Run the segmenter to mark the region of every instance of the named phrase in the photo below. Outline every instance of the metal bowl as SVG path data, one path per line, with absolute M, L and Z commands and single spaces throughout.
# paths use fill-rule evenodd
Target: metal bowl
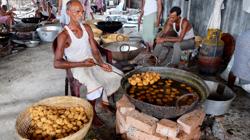
M 228 111 L 233 100 L 235 99 L 236 95 L 229 87 L 224 84 L 216 82 L 210 81 L 205 81 L 209 88 L 209 95 L 206 101 L 205 102 L 205 110 L 206 114 L 215 115 L 217 116 L 225 114 Z
M 143 44 L 139 41 L 131 41 L 125 42 L 127 41 L 123 41 L 121 42 L 117 42 L 109 43 L 102 45 L 102 49 L 103 48 L 106 50 L 111 52 L 112 54 L 112 59 L 119 61 L 130 60 L 136 57 L 144 48 Z
M 151 115 L 160 119 L 163 118 L 176 118 L 190 111 L 196 107 L 199 106 L 204 103 L 209 93 L 209 92 L 208 88 L 206 84 L 201 78 L 196 75 L 186 71 L 173 68 L 161 67 L 143 67 L 132 71 L 128 73 L 122 78 L 121 83 L 121 87 L 119 90 L 120 92 L 125 94 L 129 99 L 136 107 L 138 109 L 147 114 Z M 136 99 L 131 97 L 127 93 L 127 91 L 130 85 L 128 81 L 128 78 L 135 74 L 143 72 L 147 72 L 145 71 L 152 71 L 160 73 L 162 79 L 163 78 L 168 78 L 176 80 L 180 82 L 183 82 L 188 84 L 195 88 L 199 91 L 199 100 L 190 105 L 186 105 L 178 107 L 174 106 L 160 106 L 147 103 Z
M 24 44 L 28 47 L 30 48 L 38 46 L 40 42 L 39 40 L 29 40 L 31 41 L 26 41 Z
M 53 26 L 49 25 L 51 26 L 44 26 L 37 29 L 36 30 L 41 40 L 45 42 L 53 42 L 53 41 L 61 30 L 62 29 L 61 26 Z

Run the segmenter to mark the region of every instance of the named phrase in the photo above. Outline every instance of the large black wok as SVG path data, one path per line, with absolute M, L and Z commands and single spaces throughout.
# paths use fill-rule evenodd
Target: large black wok
M 177 69 L 164 67 L 143 67 L 132 71 L 128 73 L 122 78 L 120 91 L 126 95 L 129 99 L 136 107 L 138 109 L 147 114 L 151 115 L 160 119 L 163 118 L 176 118 L 190 111 L 203 103 L 207 97 L 209 93 L 208 87 L 202 79 L 192 73 Z M 128 78 L 137 73 L 145 72 L 146 71 L 153 71 L 157 72 L 161 74 L 161 78 L 168 78 L 178 80 L 176 81 L 187 83 L 195 88 L 199 91 L 199 99 L 195 102 L 190 105 L 178 106 L 160 106 L 151 104 L 135 99 L 131 97 L 127 94 L 127 91 L 129 87 Z
M 24 18 L 20 20 L 24 23 L 35 23 L 36 24 L 40 22 L 41 20 L 41 18 L 33 17 L 29 18 Z
M 99 23 L 98 21 L 96 27 L 103 31 L 104 32 L 109 33 L 113 33 L 117 31 L 122 28 L 123 24 L 121 22 L 115 21 L 100 21 Z

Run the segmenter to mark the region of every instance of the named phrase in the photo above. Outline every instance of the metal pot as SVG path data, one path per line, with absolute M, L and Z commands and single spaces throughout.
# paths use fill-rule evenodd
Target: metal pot
M 57 35 L 61 30 L 62 28 L 59 26 L 53 26 L 49 25 L 51 26 L 44 26 L 36 29 L 37 32 L 41 40 L 45 42 L 53 42 Z
M 13 28 L 15 32 L 28 32 L 35 31 L 37 28 L 37 24 L 33 23 L 18 23 L 14 25 Z
M 10 37 L 10 33 L 0 33 L 0 44 L 3 43 L 7 42 L 8 40 L 9 42 Z
M 111 52 L 112 54 L 112 58 L 117 61 L 131 60 L 132 59 L 136 57 L 144 48 L 142 43 L 138 41 L 131 42 L 123 41 L 121 42 L 117 42 L 109 43 L 102 45 L 102 49 L 103 48 L 106 50 Z
M 117 31 L 122 28 L 123 24 L 121 22 L 115 21 L 100 21 L 99 23 L 98 21 L 96 27 L 103 31 L 104 32 L 109 33 L 113 33 Z
M 25 44 L 27 47 L 32 48 L 38 46 L 40 42 L 39 40 L 28 40 L 30 41 L 26 41 Z
M 140 110 L 145 113 L 161 119 L 162 118 L 174 118 L 178 117 L 200 105 L 205 102 L 206 99 L 209 93 L 208 87 L 207 86 L 203 80 L 199 77 L 193 74 L 192 73 L 177 69 L 164 67 L 142 67 L 142 68 L 134 70 L 130 72 L 123 77 L 121 81 L 121 85 L 120 92 L 124 93 L 135 106 Z M 140 101 L 131 97 L 127 94 L 127 90 L 129 87 L 128 78 L 137 73 L 145 72 L 147 71 L 154 71 L 160 73 L 162 78 L 167 78 L 174 79 L 181 82 L 187 83 L 195 88 L 199 91 L 199 100 L 190 105 L 180 106 L 181 107 L 175 106 L 159 106 Z
M 206 114 L 215 115 L 222 115 L 226 113 L 230 107 L 231 102 L 235 99 L 236 95 L 229 87 L 221 83 L 210 81 L 205 81 L 209 88 L 209 95 L 205 102 L 205 110 Z
M 33 17 L 29 17 L 31 18 L 24 18 L 20 20 L 24 23 L 36 23 L 36 24 L 40 22 L 41 20 L 41 18 Z

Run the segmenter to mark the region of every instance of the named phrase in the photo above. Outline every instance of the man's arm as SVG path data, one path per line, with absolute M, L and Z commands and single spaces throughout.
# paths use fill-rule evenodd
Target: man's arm
M 97 47 L 96 42 L 95 42 L 93 33 L 91 29 L 88 25 L 85 25 L 86 31 L 88 32 L 90 45 L 92 50 L 92 53 L 94 57 L 98 64 L 102 64 L 103 62 L 102 57 L 101 59 L 101 55 Z
M 159 27 L 162 14 L 162 9 L 163 11 L 162 4 L 162 0 L 157 0 L 157 9 L 158 7 L 157 12 L 157 16 L 156 27 Z
M 5 15 L 1 10 L 0 8 L 0 16 L 4 16 Z
M 112 71 L 112 67 L 109 65 L 104 63 L 101 57 L 101 55 L 98 49 L 96 43 L 97 45 L 97 43 L 94 38 L 94 35 L 92 31 L 90 26 L 88 25 L 84 25 L 87 32 L 88 32 L 90 45 L 91 47 L 93 56 L 97 62 L 99 66 L 101 66 L 103 70 L 111 72 Z
M 183 22 L 182 27 L 179 27 L 183 29 L 182 30 L 179 36 L 177 37 L 168 37 L 164 40 L 166 41 L 171 42 L 180 42 L 184 40 L 182 39 L 186 36 L 185 35 L 188 30 L 188 21 L 187 20 L 183 20 Z
M 138 19 L 138 30 L 140 30 L 140 26 L 142 18 L 144 14 L 144 10 L 145 0 L 141 0 L 141 11 L 140 15 Z
M 59 17 L 61 14 L 62 4 L 62 0 L 58 0 L 58 13 Z
M 69 45 L 71 41 L 68 35 L 65 30 L 62 33 L 61 32 L 57 38 L 57 46 L 55 52 L 54 63 L 54 67 L 60 69 L 65 69 L 77 67 L 90 67 L 95 65 L 93 59 L 88 59 L 82 62 L 71 62 L 67 61 L 63 58 L 64 54 L 64 49 L 69 46 Z
M 5 13 L 7 14 L 5 15 L 13 15 L 14 13 L 12 12 L 16 10 L 16 8 L 13 8 Z
M 156 42 L 157 44 L 165 42 L 166 36 L 165 36 L 171 29 L 172 31 L 172 23 L 167 19 L 166 23 L 165 23 L 162 31 L 158 34 L 156 38 Z
M 48 20 L 51 20 L 52 9 L 48 3 L 47 2 L 48 14 Z

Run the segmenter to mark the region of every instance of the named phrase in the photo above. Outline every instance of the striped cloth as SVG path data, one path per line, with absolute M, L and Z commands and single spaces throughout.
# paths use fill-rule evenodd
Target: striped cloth
M 234 63 L 232 68 L 232 72 L 233 72 L 235 76 L 239 77 L 241 79 L 248 81 L 250 81 L 250 30 L 247 30 L 239 35 L 236 41 L 236 46 L 234 54 Z

